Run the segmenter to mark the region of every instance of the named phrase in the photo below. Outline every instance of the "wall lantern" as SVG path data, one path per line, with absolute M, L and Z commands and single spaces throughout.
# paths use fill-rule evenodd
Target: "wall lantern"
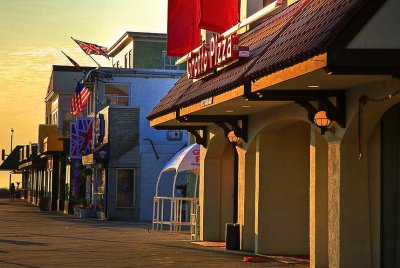
M 230 131 L 227 136 L 228 137 L 228 141 L 233 144 L 235 144 L 239 143 L 240 139 L 240 137 L 236 136 L 235 132 L 234 131 Z
M 334 133 L 334 128 L 332 127 L 329 128 L 330 124 L 331 124 L 331 120 L 327 115 L 326 111 L 322 109 L 321 108 L 314 116 L 314 121 L 315 125 L 319 127 L 321 130 L 321 134 L 324 135 L 326 131 L 330 131 Z

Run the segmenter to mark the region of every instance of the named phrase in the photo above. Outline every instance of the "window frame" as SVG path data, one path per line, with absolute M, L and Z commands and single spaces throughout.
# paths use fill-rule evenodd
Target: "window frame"
M 111 105 L 126 107 L 130 107 L 131 103 L 131 98 L 130 100 L 131 95 L 130 84 L 124 83 L 119 83 L 112 82 L 110 83 L 104 83 L 104 101 L 103 105 L 108 106 L 113 106 Z M 120 96 L 116 95 L 106 94 L 106 89 L 107 85 L 120 85 L 127 86 L 127 96 Z M 128 100 L 127 105 L 109 104 L 107 102 L 107 96 L 113 96 L 113 97 L 118 99 L 122 98 L 124 99 L 126 98 Z
M 180 57 L 168 56 L 166 50 L 163 50 L 162 53 L 162 61 L 163 69 L 168 70 L 179 70 L 181 69 L 180 65 L 175 65 L 175 60 L 176 60 Z M 169 63 L 167 65 L 167 59 L 169 59 Z

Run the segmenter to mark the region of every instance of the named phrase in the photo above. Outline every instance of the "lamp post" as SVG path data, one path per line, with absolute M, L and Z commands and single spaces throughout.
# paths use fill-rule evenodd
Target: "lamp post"
M 12 151 L 13 141 L 13 136 L 14 130 L 12 127 L 11 129 L 10 144 L 10 155 Z
M 10 144 L 10 156 L 12 152 L 13 140 L 13 136 L 14 130 L 15 129 L 11 128 Z M 9 179 L 9 189 L 11 189 L 12 174 L 10 170 Z

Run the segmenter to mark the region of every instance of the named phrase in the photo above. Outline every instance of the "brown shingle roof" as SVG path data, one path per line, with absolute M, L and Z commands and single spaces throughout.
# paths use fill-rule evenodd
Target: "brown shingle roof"
M 152 114 L 164 114 L 174 110 L 176 106 L 175 105 L 176 101 L 180 98 L 181 98 L 183 94 L 193 84 L 191 80 L 187 79 L 187 75 L 185 73 L 167 93 L 153 109 L 151 113 Z
M 223 70 L 216 75 L 193 83 L 184 75 L 158 104 L 148 116 L 148 120 L 165 114 L 185 105 L 225 91 L 226 90 L 242 84 L 246 81 L 250 81 L 317 55 L 326 51 L 329 45 L 347 24 L 354 15 L 368 0 L 301 0 L 288 7 L 281 12 L 266 20 L 253 29 L 241 35 L 239 43 L 240 46 L 249 46 L 251 58 L 246 61 L 241 61 Z

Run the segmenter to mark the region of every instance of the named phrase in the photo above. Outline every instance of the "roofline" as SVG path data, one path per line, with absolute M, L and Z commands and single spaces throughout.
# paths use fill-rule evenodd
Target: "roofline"
M 74 72 L 81 72 L 75 66 L 63 65 L 52 65 L 52 71 L 57 71 Z M 85 71 L 89 71 L 93 69 L 95 69 L 98 67 L 86 66 L 80 66 L 81 69 Z
M 168 36 L 164 33 L 158 33 L 138 32 L 132 32 L 128 31 L 123 34 L 108 50 L 108 54 L 112 57 L 116 55 L 117 53 L 115 52 L 116 50 L 130 39 L 143 39 L 147 38 L 152 39 L 166 40 L 166 36 Z
M 45 98 L 46 102 L 49 99 L 54 91 L 54 89 L 50 89 L 51 80 L 52 80 L 54 76 L 54 72 L 70 72 L 77 73 L 81 72 L 75 66 L 63 65 L 52 65 L 52 69 L 49 81 Z M 98 67 L 84 66 L 79 67 L 84 71 L 89 71 L 97 68 Z
M 100 70 L 104 70 L 109 71 L 113 74 L 132 75 L 138 75 L 142 74 L 147 75 L 179 75 L 179 77 L 183 75 L 186 71 L 187 70 L 179 70 L 159 69 L 152 69 L 132 68 L 121 68 L 105 67 L 101 67 Z

